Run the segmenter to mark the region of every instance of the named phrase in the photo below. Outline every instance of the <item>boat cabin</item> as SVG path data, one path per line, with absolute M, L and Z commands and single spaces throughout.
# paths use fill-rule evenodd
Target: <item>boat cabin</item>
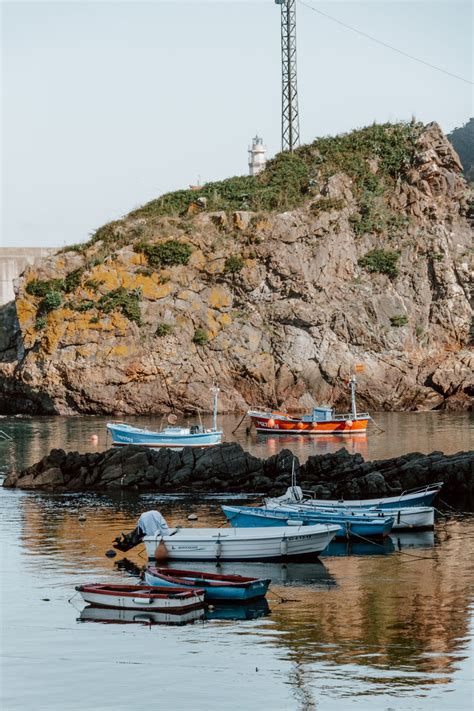
M 334 419 L 334 413 L 333 409 L 329 406 L 319 406 L 313 408 L 312 413 L 302 417 L 302 421 L 307 422 L 323 422 L 330 421 Z

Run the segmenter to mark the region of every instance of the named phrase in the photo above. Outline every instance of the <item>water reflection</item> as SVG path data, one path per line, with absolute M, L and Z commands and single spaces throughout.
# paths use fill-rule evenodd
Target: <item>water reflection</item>
M 362 665 L 435 672 L 452 673 L 456 656 L 468 631 L 468 608 L 471 601 L 472 563 L 466 546 L 474 537 L 474 524 L 454 522 L 438 542 L 432 532 L 399 534 L 376 546 L 370 543 L 341 543 L 325 554 L 324 562 L 270 563 L 247 562 L 199 563 L 199 567 L 210 572 L 271 578 L 274 606 L 272 617 L 274 627 L 273 644 L 283 645 L 296 661 L 307 663 L 323 659 L 337 665 L 343 648 L 345 661 Z M 140 497 L 128 501 L 126 506 L 105 497 L 55 497 L 25 495 L 19 500 L 22 516 L 21 545 L 37 573 L 60 568 L 72 576 L 133 576 L 137 577 L 146 561 L 139 548 L 131 551 L 122 559 L 112 561 L 103 556 L 117 531 L 130 529 L 140 509 Z M 172 525 L 186 523 L 187 506 L 183 503 L 169 503 L 167 515 Z M 203 506 L 197 508 L 199 526 L 215 525 L 220 513 Z M 87 517 L 84 523 L 79 523 L 77 511 L 84 511 Z M 419 548 L 423 555 L 410 556 L 413 548 Z M 196 568 L 196 561 L 179 565 Z M 289 584 L 292 588 L 291 598 L 285 590 Z
M 135 610 L 116 609 L 87 606 L 80 613 L 78 621 L 83 622 L 96 622 L 110 624 L 133 624 L 177 626 L 181 626 L 194 623 L 205 619 L 205 609 L 192 610 L 178 614 L 171 614 L 163 612 L 139 612 Z
M 225 442 L 237 441 L 247 450 L 260 457 L 267 457 L 285 447 L 291 448 L 302 462 L 310 455 L 327 453 L 345 447 L 352 453 L 360 452 L 366 459 L 388 458 L 412 451 L 430 452 L 434 450 L 443 450 L 446 454 L 474 448 L 474 414 L 465 412 L 451 413 L 433 412 L 380 413 L 373 414 L 383 433 L 370 424 L 368 434 L 343 436 L 339 435 L 306 437 L 301 435 L 290 436 L 258 435 L 252 430 L 248 435 L 244 424 L 234 433 L 240 419 L 240 415 L 225 415 L 220 418 L 224 432 Z M 71 451 L 100 451 L 111 445 L 107 437 L 106 424 L 109 418 L 88 416 L 71 417 L 2 417 L 2 429 L 14 438 L 13 442 L 0 442 L 1 468 L 7 470 L 26 467 L 39 460 L 53 448 L 61 448 Z M 127 421 L 138 426 L 159 427 L 161 418 L 146 417 L 129 417 Z M 204 427 L 211 426 L 211 415 L 203 416 Z M 182 418 L 190 423 L 192 418 Z

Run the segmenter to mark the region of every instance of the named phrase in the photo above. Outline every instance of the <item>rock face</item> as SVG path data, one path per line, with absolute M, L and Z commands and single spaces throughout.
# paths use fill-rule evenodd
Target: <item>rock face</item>
M 360 408 L 395 409 L 471 408 L 474 394 L 474 356 L 469 347 L 472 313 L 469 290 L 472 262 L 472 232 L 468 219 L 471 200 L 457 156 L 436 123 L 426 126 L 374 127 L 333 139 L 322 139 L 291 154 L 280 154 L 257 178 L 237 178 L 203 187 L 201 196 L 183 191 L 165 196 L 99 230 L 90 242 L 57 254 L 26 270 L 16 286 L 16 301 L 0 310 L 0 412 L 141 414 L 168 411 L 171 401 L 180 410 L 211 409 L 210 385 L 217 380 L 221 388 L 220 410 L 230 411 L 256 404 L 297 411 L 322 401 L 346 409 L 349 403 L 347 380 L 356 363 L 366 366 L 358 385 Z
M 438 451 L 428 455 L 414 453 L 386 460 L 366 462 L 360 454 L 351 455 L 344 449 L 329 454 L 312 456 L 301 466 L 291 451 L 284 450 L 264 461 L 247 453 L 235 442 L 206 449 L 192 449 L 181 452 L 166 449 L 154 450 L 130 446 L 119 449 L 110 449 L 102 453 L 84 454 L 54 450 L 35 465 L 21 472 L 11 472 L 3 483 L 6 488 L 42 489 L 59 491 L 110 490 L 122 489 L 135 491 L 186 492 L 197 495 L 216 492 L 281 495 L 290 484 L 293 461 L 300 487 L 313 490 L 318 498 L 348 499 L 393 496 L 405 490 L 440 481 L 445 482 L 441 494 L 443 501 L 465 511 L 474 510 L 474 452 L 463 452 L 447 456 Z

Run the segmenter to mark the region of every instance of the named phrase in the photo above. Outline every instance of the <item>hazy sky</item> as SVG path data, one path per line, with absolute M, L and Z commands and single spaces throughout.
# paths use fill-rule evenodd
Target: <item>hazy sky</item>
M 200 182 L 247 173 L 247 146 L 256 132 L 263 136 L 270 157 L 280 149 L 280 10 L 273 0 L 140 2 L 91 1 L 19 2 L 2 3 L 2 246 L 57 246 L 84 240 L 95 228 L 164 192 Z M 416 118 L 425 122 L 437 120 L 446 132 L 464 123 L 472 114 L 472 86 L 440 73 L 375 44 L 298 4 L 298 81 L 302 143 L 371 123 Z M 304 2 L 409 53 L 472 81 L 472 10 L 470 2 L 437 0 Z

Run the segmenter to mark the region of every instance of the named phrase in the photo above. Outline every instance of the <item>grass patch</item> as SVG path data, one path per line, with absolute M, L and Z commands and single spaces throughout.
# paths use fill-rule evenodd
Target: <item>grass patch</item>
M 159 337 L 164 337 L 171 334 L 173 330 L 173 326 L 171 324 L 163 323 L 158 326 L 158 327 L 155 335 Z
M 403 327 L 407 325 L 408 323 L 408 317 L 405 315 L 396 315 L 391 317 L 390 318 L 390 323 L 392 327 Z
M 195 331 L 192 341 L 197 345 L 204 346 L 208 341 L 208 336 L 205 330 L 201 328 L 197 328 Z
M 397 264 L 400 254 L 397 252 L 379 249 L 375 249 L 368 252 L 361 258 L 358 261 L 359 266 L 364 268 L 371 273 L 380 273 L 385 274 L 392 279 L 397 277 L 399 273 Z
M 235 274 L 239 272 L 244 268 L 245 264 L 243 258 L 239 255 L 232 255 L 225 260 L 224 269 L 224 273 L 229 274 Z
M 45 328 L 47 324 L 47 322 L 46 318 L 42 317 L 38 317 L 35 322 L 35 330 L 39 331 Z

